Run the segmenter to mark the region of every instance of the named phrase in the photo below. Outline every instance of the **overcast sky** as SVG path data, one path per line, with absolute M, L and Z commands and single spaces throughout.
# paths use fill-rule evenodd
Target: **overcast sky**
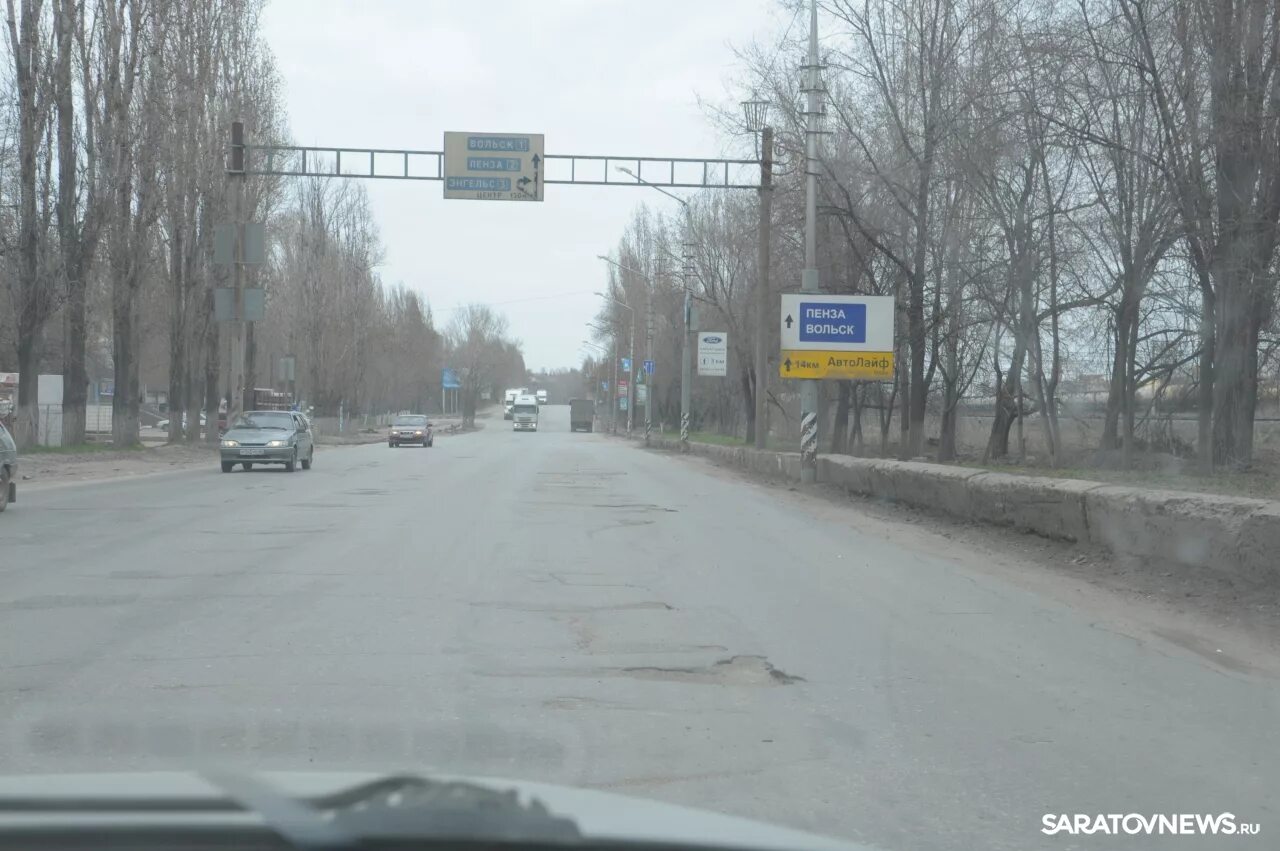
M 543 133 L 547 153 L 673 156 L 744 155 L 751 141 L 720 136 L 698 100 L 734 105 L 735 45 L 781 32 L 785 13 L 776 0 L 272 0 L 262 23 L 284 82 L 290 125 L 297 144 L 440 150 L 445 130 Z M 606 271 L 597 255 L 612 250 L 634 208 L 642 203 L 671 212 L 677 203 L 643 187 L 549 186 L 543 203 L 444 200 L 439 182 L 368 181 L 367 185 L 386 254 L 381 276 L 388 285 L 401 282 L 425 295 L 443 327 L 455 306 L 471 301 L 489 303 L 504 311 L 532 369 L 578 365 L 586 326 L 596 312 Z

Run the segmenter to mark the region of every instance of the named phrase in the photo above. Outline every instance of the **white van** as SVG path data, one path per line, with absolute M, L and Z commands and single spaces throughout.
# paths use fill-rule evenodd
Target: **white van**
M 536 397 L 532 395 L 519 395 L 513 405 L 513 431 L 537 431 L 539 409 Z

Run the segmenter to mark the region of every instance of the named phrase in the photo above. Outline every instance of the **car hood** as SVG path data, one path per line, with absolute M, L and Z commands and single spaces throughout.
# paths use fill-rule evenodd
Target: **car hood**
M 822 849 L 826 851 L 873 851 L 870 847 L 746 819 L 595 791 L 525 781 L 437 774 L 389 774 L 374 772 L 265 772 L 239 776 L 273 794 L 298 799 L 333 799 L 368 785 L 405 778 L 443 784 L 463 783 L 494 792 L 513 794 L 524 805 L 536 799 L 554 816 L 572 820 L 587 841 L 662 843 L 755 849 Z M 12 818 L 28 819 L 43 812 L 53 821 L 75 810 L 127 812 L 143 826 L 151 815 L 157 821 L 173 819 L 178 812 L 189 812 L 193 819 L 218 807 L 240 804 L 245 798 L 236 794 L 236 775 L 189 772 L 147 772 L 0 776 L 0 836 Z M 146 810 L 132 808 L 145 801 Z
M 277 428 L 233 428 L 223 434 L 223 439 L 227 439 L 240 441 L 252 439 L 265 441 L 280 439 L 285 439 L 294 434 L 294 430 Z

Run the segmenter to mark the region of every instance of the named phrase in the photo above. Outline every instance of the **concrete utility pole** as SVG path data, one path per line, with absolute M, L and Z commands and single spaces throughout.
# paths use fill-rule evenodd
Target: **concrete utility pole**
M 617 431 L 618 417 L 618 376 L 619 364 L 618 341 L 616 331 L 613 335 L 613 382 L 610 389 L 611 405 L 611 433 L 616 435 Z
M 243 278 L 244 254 L 244 229 L 242 219 L 243 191 L 245 176 L 245 157 L 244 126 L 241 121 L 232 122 L 229 177 L 232 193 L 232 226 L 234 230 L 232 266 L 234 301 L 234 314 L 231 324 L 232 332 L 230 344 L 230 390 L 227 402 L 227 428 L 231 429 L 234 419 L 243 411 L 244 385 L 245 334 Z M 217 412 L 210 412 L 209 416 L 216 418 Z
M 759 212 L 757 310 L 755 334 L 755 449 L 766 449 L 768 432 L 767 401 L 768 373 L 767 365 L 768 323 L 771 311 L 769 270 L 770 260 L 773 128 L 766 126 L 761 130 L 761 187 L 759 191 Z
M 682 277 L 684 292 L 684 344 L 682 348 L 681 379 L 681 409 L 680 438 L 681 450 L 686 453 L 689 448 L 689 436 L 691 405 L 693 328 L 692 311 L 692 292 L 691 287 L 692 267 L 691 244 L 688 240 L 691 233 L 691 216 L 686 204 L 686 240 L 682 245 Z
M 646 394 L 645 409 L 645 446 L 649 445 L 653 420 L 652 413 L 655 402 L 652 373 L 642 370 L 645 377 Z M 654 361 L 653 345 L 654 327 L 652 290 L 647 298 L 646 325 L 646 361 Z
M 631 438 L 633 431 L 635 396 L 635 340 L 635 310 L 628 307 L 631 312 L 630 334 L 628 362 L 628 399 L 627 422 L 627 437 Z
M 817 139 L 820 132 L 821 104 L 820 93 L 821 81 L 818 49 L 816 0 L 810 0 L 810 25 L 806 93 L 806 207 L 805 230 L 805 267 L 802 273 L 801 292 L 816 293 L 820 289 L 816 253 L 817 155 Z M 806 379 L 801 381 L 801 483 L 812 483 L 816 481 L 817 461 L 819 380 Z

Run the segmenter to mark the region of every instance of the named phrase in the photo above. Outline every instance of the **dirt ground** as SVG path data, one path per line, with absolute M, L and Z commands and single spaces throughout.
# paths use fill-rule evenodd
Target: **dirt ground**
M 84 452 L 26 453 L 19 456 L 19 488 L 24 483 L 74 482 L 116 477 L 146 475 L 201 466 L 216 465 L 218 450 L 204 445 L 175 444 L 129 450 L 97 450 Z

